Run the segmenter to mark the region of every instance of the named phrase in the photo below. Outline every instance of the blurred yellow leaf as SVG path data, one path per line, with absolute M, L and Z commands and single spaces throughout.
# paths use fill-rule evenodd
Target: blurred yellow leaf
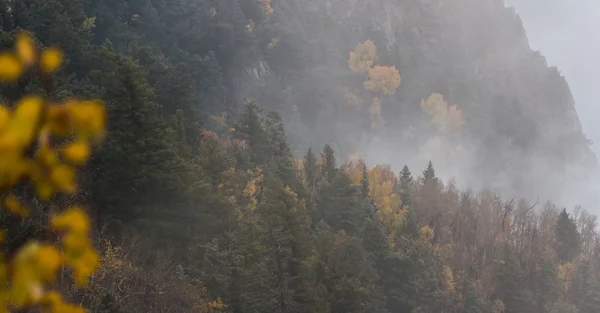
M 11 126 L 19 135 L 19 140 L 21 144 L 27 144 L 32 140 L 40 119 L 43 105 L 43 102 L 41 98 L 36 96 L 25 96 L 17 104 L 17 106 L 13 114 L 13 122 Z
M 89 230 L 90 224 L 87 215 L 84 210 L 79 207 L 72 207 L 67 210 L 54 217 L 51 222 L 52 227 L 57 229 L 73 231 L 80 233 L 84 233 Z
M 69 101 L 67 104 L 53 105 L 49 106 L 47 113 L 47 126 L 52 134 L 58 136 L 65 136 L 69 135 L 72 131 L 72 126 L 69 107 Z
M 63 55 L 61 51 L 55 48 L 45 49 L 42 53 L 40 63 L 42 70 L 48 73 L 52 73 L 58 70 L 60 66 L 62 61 Z
M 0 130 L 4 129 L 5 127 L 8 123 L 10 119 L 10 113 L 7 108 L 3 105 L 0 105 Z
M 55 190 L 52 184 L 47 181 L 43 180 L 39 180 L 37 181 L 36 182 L 36 196 L 41 200 L 45 200 L 43 201 L 49 200 L 52 196 L 54 194 Z
M 10 195 L 6 198 L 5 203 L 6 207 L 14 214 L 18 215 L 22 217 L 27 217 L 29 214 L 29 210 L 19 202 L 19 200 L 12 195 Z
M 9 80 L 15 80 L 20 76 L 23 71 L 23 65 L 16 56 L 10 53 L 4 52 L 0 54 L 0 79 Z
M 103 103 L 100 101 L 85 101 L 78 103 L 70 103 L 68 107 L 75 126 L 76 131 L 79 136 L 100 138 L 103 134 L 105 123 L 105 111 Z
M 94 251 L 90 249 L 85 251 L 76 264 L 74 264 L 74 274 L 76 283 L 81 286 L 85 286 L 87 283 L 87 279 L 95 270 L 99 264 L 99 258 L 98 254 Z
M 74 142 L 67 145 L 62 151 L 63 156 L 66 160 L 75 164 L 80 165 L 86 162 L 90 154 L 90 149 L 89 145 L 86 141 L 78 140 Z
M 55 273 L 60 266 L 62 262 L 62 258 L 59 252 L 55 247 L 48 245 L 42 245 L 37 251 L 36 257 L 40 268 L 41 274 L 44 280 L 50 282 L 54 281 L 55 277 Z
M 17 54 L 20 60 L 24 65 L 28 66 L 34 63 L 36 55 L 34 42 L 30 36 L 24 33 L 21 33 L 17 36 L 16 45 Z
M 50 172 L 50 179 L 57 188 L 63 191 L 68 193 L 72 193 L 76 191 L 75 180 L 75 173 L 74 169 L 70 166 L 63 164 L 60 164 L 53 166 Z

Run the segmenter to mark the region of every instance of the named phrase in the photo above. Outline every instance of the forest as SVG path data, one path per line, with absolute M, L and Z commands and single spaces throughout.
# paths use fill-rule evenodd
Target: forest
M 589 196 L 583 187 L 598 165 L 579 124 L 568 85 L 556 68 L 549 68 L 539 53 L 531 51 L 517 16 L 500 1 L 386 0 L 369 1 L 263 0 L 0 0 L 0 102 L 0 173 L 2 261 L 0 279 L 12 282 L 0 291 L 0 312 L 25 304 L 19 312 L 135 313 L 139 312 L 270 313 L 594 313 L 600 311 L 600 236 L 596 216 L 579 206 L 568 207 L 550 197 L 570 188 L 580 190 L 578 202 Z M 34 188 L 17 183 L 14 173 L 40 167 Z M 47 282 L 58 293 L 45 292 L 23 284 L 36 278 Z M 23 274 L 38 266 L 58 273 L 36 277 Z M 54 154 L 50 134 L 69 142 Z M 34 46 L 42 47 L 38 71 L 34 66 Z M 45 116 L 33 123 L 22 117 L 35 111 Z M 42 107 L 40 98 L 62 105 Z M 34 130 L 41 131 L 38 141 L 30 146 Z M 61 307 L 58 292 L 73 307 Z M 482 11 L 476 16 L 470 15 L 470 5 Z M 41 307 L 26 307 L 30 301 L 40 301 Z M 22 160 L 36 150 L 32 163 Z M 43 245 L 26 244 L 37 237 Z M 18 59 L 6 53 L 16 48 Z M 28 250 L 38 258 L 26 259 Z

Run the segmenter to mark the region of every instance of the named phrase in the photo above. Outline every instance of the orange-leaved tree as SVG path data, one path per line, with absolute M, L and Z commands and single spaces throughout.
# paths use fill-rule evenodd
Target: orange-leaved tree
M 84 164 L 90 155 L 92 146 L 100 143 L 105 134 L 105 109 L 103 103 L 97 100 L 68 99 L 64 101 L 54 101 L 43 95 L 24 95 L 17 103 L 0 105 L 0 200 L 5 210 L 22 219 L 31 218 L 32 212 L 19 199 L 15 193 L 16 187 L 28 182 L 35 190 L 37 200 L 49 201 L 55 194 L 74 194 L 76 190 L 76 173 L 78 168 Z M 10 309 L 20 310 L 37 308 L 43 312 L 84 312 L 83 308 L 67 303 L 53 287 L 59 269 L 70 269 L 76 285 L 85 285 L 89 276 L 95 271 L 99 263 L 99 256 L 92 246 L 89 234 L 91 226 L 88 216 L 81 207 L 73 206 L 50 216 L 48 227 L 59 234 L 60 242 L 50 242 L 37 238 L 31 238 L 16 247 L 10 247 L 11 254 L 0 255 L 0 312 L 6 312 Z M 0 80 L 13 83 L 26 74 L 37 77 L 43 82 L 48 82 L 62 64 L 62 52 L 55 48 L 40 49 L 29 34 L 22 32 L 17 35 L 14 51 L 0 52 Z

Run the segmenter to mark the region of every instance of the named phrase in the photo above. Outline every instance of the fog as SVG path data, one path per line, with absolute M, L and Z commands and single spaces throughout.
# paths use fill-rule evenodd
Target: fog
M 567 182 L 559 175 L 554 175 L 556 168 L 543 154 L 531 154 L 510 150 L 502 150 L 494 154 L 474 142 L 464 141 L 452 148 L 456 153 L 454 157 L 448 155 L 447 150 L 434 140 L 422 145 L 417 153 L 398 149 L 389 149 L 389 142 L 400 138 L 391 136 L 379 141 L 375 140 L 370 144 L 366 158 L 369 163 L 390 163 L 396 170 L 405 163 L 418 174 L 426 165 L 427 160 L 433 160 L 438 176 L 446 180 L 452 178 L 459 187 L 479 189 L 490 188 L 498 191 L 506 197 L 526 196 L 532 201 L 538 200 L 543 201 L 550 200 L 560 205 L 568 207 L 583 205 L 587 211 L 599 212 L 598 197 L 594 195 L 600 188 L 600 182 L 597 178 L 590 181 L 585 181 L 575 178 Z M 575 5 L 564 0 L 507 0 L 506 5 L 515 7 L 523 22 L 531 48 L 539 51 L 545 56 L 549 66 L 556 66 L 567 80 L 574 96 L 577 110 L 585 135 L 597 144 L 591 145 L 596 155 L 600 155 L 600 127 L 597 123 L 600 119 L 600 110 L 595 102 L 595 83 L 600 75 L 600 36 L 597 30 L 600 23 L 595 21 L 596 17 L 600 17 L 600 3 L 589 0 L 581 0 Z M 499 176 L 490 176 L 474 165 L 483 157 L 503 158 L 520 163 Z M 564 170 L 571 174 L 590 170 L 585 168 L 569 166 Z M 495 188 L 501 185 L 505 187 Z
M 600 1 L 594 0 L 579 0 L 575 1 L 559 0 L 506 0 L 507 4 L 514 7 L 522 18 L 532 49 L 539 50 L 547 59 L 549 65 L 557 66 L 567 79 L 573 92 L 580 118 L 587 136 L 596 143 L 592 146 L 595 153 L 600 155 L 600 109 L 597 103 L 597 90 L 600 77 L 600 23 L 598 19 L 600 15 Z
M 535 50 L 539 50 L 546 58 L 550 65 L 557 66 L 568 81 L 574 96 L 579 117 L 585 133 L 594 143 L 592 148 L 596 155 L 600 155 L 600 111 L 596 98 L 597 89 L 600 78 L 600 37 L 598 17 L 600 17 L 600 2 L 596 0 L 579 0 L 575 1 L 559 0 L 506 0 L 507 5 L 515 7 L 516 11 L 520 15 L 527 33 L 530 45 Z M 586 186 L 580 186 L 574 190 L 588 188 L 598 192 L 600 184 L 596 182 Z M 588 210 L 598 212 L 597 204 L 587 202 Z

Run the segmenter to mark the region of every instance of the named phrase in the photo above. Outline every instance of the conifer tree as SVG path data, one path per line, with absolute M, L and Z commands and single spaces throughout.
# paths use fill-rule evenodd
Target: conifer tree
M 398 188 L 397 192 L 399 193 L 401 201 L 404 206 L 411 206 L 412 202 L 410 198 L 410 194 L 413 181 L 412 175 L 408 167 L 405 164 L 400 174 Z
M 304 157 L 304 165 L 303 163 L 305 175 L 309 189 L 314 190 L 316 184 L 317 174 L 317 159 L 311 147 L 310 146 Z
M 369 194 L 369 182 L 368 171 L 367 167 L 365 163 L 362 163 L 362 167 L 361 172 L 362 176 L 361 177 L 361 193 L 363 198 L 368 198 Z
M 331 183 L 336 176 L 337 169 L 336 168 L 336 160 L 334 152 L 330 145 L 326 144 L 322 153 L 323 163 L 321 173 L 322 171 L 322 177 L 327 181 Z
M 426 169 L 423 173 L 423 183 L 425 183 L 427 181 L 434 181 L 436 180 L 435 171 L 431 161 L 430 160 Z
M 579 234 L 575 222 L 566 211 L 566 209 L 563 209 L 558 218 L 556 226 L 556 247 L 555 247 L 558 257 L 561 262 L 569 262 L 580 253 L 580 243 Z

